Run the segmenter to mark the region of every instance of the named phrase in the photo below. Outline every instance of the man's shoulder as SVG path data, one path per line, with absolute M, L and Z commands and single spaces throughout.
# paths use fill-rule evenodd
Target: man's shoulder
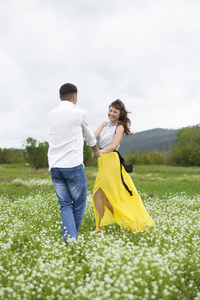
M 52 115 L 62 113 L 64 112 L 69 113 L 74 113 L 78 115 L 83 116 L 83 117 L 87 115 L 85 111 L 85 110 L 82 109 L 75 105 L 67 105 L 68 103 L 64 105 L 62 105 L 62 102 L 61 104 L 54 108 L 49 112 L 49 115 Z
M 74 107 L 76 107 L 76 111 L 80 113 L 80 115 L 85 116 L 87 115 L 85 110 L 77 106 Z
M 51 116 L 57 114 L 59 111 L 59 106 L 56 107 L 49 111 L 49 116 Z

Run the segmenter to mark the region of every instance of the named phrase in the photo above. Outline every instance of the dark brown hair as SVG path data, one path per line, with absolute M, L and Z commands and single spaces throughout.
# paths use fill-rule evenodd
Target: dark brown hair
M 119 124 L 123 125 L 124 128 L 124 132 L 126 136 L 130 135 L 132 134 L 130 130 L 131 122 L 127 115 L 128 115 L 129 111 L 128 113 L 127 111 L 124 104 L 123 103 L 120 99 L 118 99 L 114 101 L 109 105 L 109 109 L 111 106 L 118 110 L 120 110 L 120 115 L 119 119 L 120 123 Z
M 61 100 L 71 100 L 73 96 L 74 93 L 78 94 L 77 93 L 78 91 L 76 86 L 70 83 L 65 83 L 67 84 L 62 85 L 59 90 Z

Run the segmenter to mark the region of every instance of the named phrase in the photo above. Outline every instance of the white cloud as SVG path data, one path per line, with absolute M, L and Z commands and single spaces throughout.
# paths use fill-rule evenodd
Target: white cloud
M 175 128 L 200 123 L 198 112 L 200 108 L 199 96 L 200 62 L 199 56 L 200 50 L 200 22 L 199 18 L 200 8 L 200 2 L 196 0 L 164 1 L 152 0 L 148 1 L 128 0 L 123 1 L 115 0 L 108 1 L 78 0 L 62 0 L 57 2 L 48 0 L 22 1 L 7 0 L 1 3 L 0 36 L 1 40 L 0 57 L 1 68 L 0 72 L 1 88 L 0 104 L 1 140 L 0 147 L 20 147 L 21 141 L 31 136 L 41 141 L 47 138 L 47 120 L 48 112 L 59 103 L 58 90 L 61 85 L 66 82 L 71 82 L 77 85 L 79 90 L 79 106 L 85 109 L 88 113 L 91 125 L 94 130 L 107 116 L 107 111 L 109 103 L 118 98 L 122 99 L 128 109 L 132 111 L 131 118 L 134 132 L 157 127 Z

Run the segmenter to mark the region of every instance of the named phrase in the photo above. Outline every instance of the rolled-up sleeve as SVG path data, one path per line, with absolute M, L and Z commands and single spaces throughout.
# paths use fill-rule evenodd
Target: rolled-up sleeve
M 91 129 L 89 125 L 87 114 L 84 111 L 81 118 L 81 123 L 83 132 L 83 136 L 85 137 L 87 144 L 88 145 L 91 147 L 95 146 L 97 142 L 93 132 Z

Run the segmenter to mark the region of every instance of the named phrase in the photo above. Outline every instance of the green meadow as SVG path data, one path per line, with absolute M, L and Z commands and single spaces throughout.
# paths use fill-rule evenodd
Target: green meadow
M 98 300 L 105 299 L 191 299 L 200 300 L 200 294 L 200 168 L 160 166 L 134 166 L 131 176 L 146 208 L 156 223 L 155 228 L 139 233 L 134 233 L 124 230 L 116 225 L 107 226 L 105 235 L 94 235 L 95 226 L 92 203 L 92 191 L 97 173 L 97 168 L 85 168 L 88 184 L 87 206 L 77 241 L 72 239 L 67 246 L 62 242 L 61 229 L 60 210 L 48 170 L 33 170 L 26 164 L 14 164 L 12 165 L 0 165 L 0 299 L 78 299 L 94 299 Z

